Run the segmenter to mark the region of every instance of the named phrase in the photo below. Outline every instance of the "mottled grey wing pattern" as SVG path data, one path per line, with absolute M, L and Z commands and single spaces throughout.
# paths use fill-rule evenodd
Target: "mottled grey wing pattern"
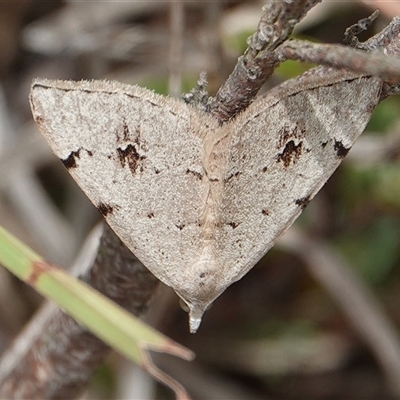
M 122 240 L 154 274 L 167 284 L 177 288 L 182 280 L 186 281 L 185 271 L 197 257 L 201 243 L 202 232 L 200 222 L 208 189 L 203 181 L 204 173 L 201 159 L 205 129 L 213 130 L 216 123 L 205 116 L 199 123 L 198 113 L 180 102 L 162 97 L 139 87 L 104 81 L 82 82 L 71 82 L 36 80 L 32 86 L 31 101 L 34 116 L 55 154 L 60 158 L 71 174 Z
M 379 102 L 382 83 L 377 78 L 359 77 L 345 82 L 341 81 L 319 87 L 313 87 L 313 80 L 307 81 L 306 77 L 299 82 L 290 81 L 284 86 L 270 92 L 267 97 L 251 105 L 232 125 L 225 128 L 232 130 L 223 181 L 224 186 L 219 207 L 220 223 L 216 232 L 215 252 L 218 256 L 221 268 L 221 276 L 230 283 L 241 278 L 271 248 L 278 237 L 289 227 L 335 170 L 365 128 L 375 107 Z M 222 151 L 227 144 L 219 142 L 215 151 Z

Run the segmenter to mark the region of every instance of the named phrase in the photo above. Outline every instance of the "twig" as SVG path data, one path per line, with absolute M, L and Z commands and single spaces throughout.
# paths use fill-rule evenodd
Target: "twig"
M 359 42 L 357 35 L 364 31 L 368 29 L 372 23 L 379 15 L 379 10 L 376 10 L 368 17 L 359 21 L 355 24 L 346 29 L 344 36 L 344 43 L 352 47 L 356 48 L 360 48 L 366 50 L 368 50 L 363 43 Z
M 289 59 L 319 64 L 322 64 L 340 69 L 342 68 L 356 72 L 361 74 L 377 76 L 389 83 L 395 83 L 400 81 L 400 59 L 397 57 L 389 57 L 379 51 L 370 53 L 342 45 L 335 44 L 331 45 L 327 44 L 319 44 L 296 40 L 291 40 L 282 45 L 277 52 L 281 61 L 285 61 Z
M 209 111 L 222 123 L 227 121 L 245 109 L 251 102 L 262 86 L 271 75 L 280 62 L 276 55 L 273 51 L 290 36 L 295 25 L 305 16 L 308 11 L 322 0 L 300 0 L 296 1 L 278 1 L 268 2 L 263 8 L 263 12 L 256 33 L 248 39 L 248 47 L 243 56 L 239 58 L 234 70 L 219 90 L 209 107 Z

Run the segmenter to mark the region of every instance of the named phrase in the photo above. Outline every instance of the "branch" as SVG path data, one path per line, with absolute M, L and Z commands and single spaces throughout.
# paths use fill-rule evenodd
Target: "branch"
M 263 8 L 263 13 L 256 32 L 248 40 L 248 47 L 243 56 L 239 58 L 234 70 L 217 93 L 209 107 L 209 111 L 222 123 L 227 121 L 245 109 L 249 105 L 265 82 L 272 74 L 280 62 L 274 50 L 290 36 L 294 27 L 305 16 L 308 11 L 322 0 L 298 0 L 296 1 L 278 1 L 268 2 Z
M 355 24 L 346 29 L 344 36 L 344 43 L 352 47 L 367 50 L 371 50 L 363 43 L 359 42 L 357 35 L 366 30 L 370 27 L 372 23 L 379 15 L 379 10 L 376 10 L 368 17 L 359 21 Z

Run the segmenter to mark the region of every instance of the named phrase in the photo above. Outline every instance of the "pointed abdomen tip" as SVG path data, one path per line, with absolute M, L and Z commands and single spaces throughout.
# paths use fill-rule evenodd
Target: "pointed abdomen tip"
M 195 318 L 192 316 L 190 316 L 189 319 L 189 323 L 190 333 L 194 334 L 195 333 L 196 333 L 200 325 L 202 320 L 200 316 L 200 318 Z

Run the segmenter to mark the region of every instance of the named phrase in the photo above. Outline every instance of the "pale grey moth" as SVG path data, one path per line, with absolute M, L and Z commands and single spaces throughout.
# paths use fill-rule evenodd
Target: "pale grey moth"
M 140 87 L 105 81 L 64 81 L 34 80 L 30 100 L 34 117 L 53 150 L 123 242 L 155 276 L 174 289 L 190 309 L 190 330 L 195 332 L 207 307 L 230 285 L 247 273 L 289 227 L 331 175 L 364 129 L 380 99 L 382 83 L 379 79 L 351 74 L 325 68 L 320 68 L 277 87 L 251 105 L 235 119 L 221 126 L 212 117 L 178 100 L 161 96 Z

